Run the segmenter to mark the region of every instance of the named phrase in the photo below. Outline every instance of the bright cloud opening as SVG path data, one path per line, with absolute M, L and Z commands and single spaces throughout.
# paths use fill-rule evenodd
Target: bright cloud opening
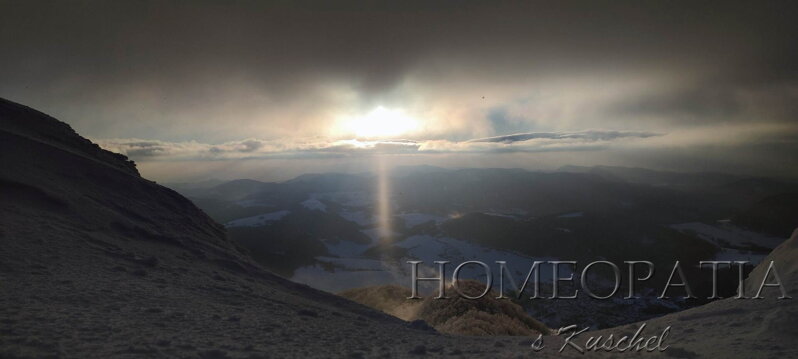
M 415 130 L 419 127 L 419 122 L 415 119 L 406 115 L 403 110 L 397 109 L 389 109 L 379 106 L 365 115 L 345 120 L 342 127 L 344 131 L 355 135 L 359 137 L 388 137 L 404 135 Z

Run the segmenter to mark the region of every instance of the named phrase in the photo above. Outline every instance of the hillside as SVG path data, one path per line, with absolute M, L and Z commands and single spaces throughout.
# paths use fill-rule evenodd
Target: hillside
M 670 340 L 674 343 L 664 356 L 686 358 L 791 358 L 798 357 L 798 349 L 794 345 L 794 341 L 798 336 L 798 325 L 794 324 L 798 316 L 798 265 L 798 230 L 795 230 L 790 239 L 781 244 L 768 256 L 763 264 L 758 265 L 745 282 L 745 295 L 753 298 L 767 268 L 764 264 L 774 259 L 785 289 L 792 299 L 780 300 L 776 299 L 780 294 L 778 288 L 766 288 L 763 292 L 764 299 L 739 299 L 729 298 L 717 301 L 698 307 L 647 321 L 649 328 L 660 328 L 672 326 Z M 592 332 L 592 335 L 607 335 L 611 333 L 631 333 L 640 325 L 631 324 L 626 326 Z
M 0 180 L 0 278 L 0 358 L 46 357 L 261 357 L 402 356 L 424 351 L 443 354 L 455 350 L 492 350 L 492 342 L 461 343 L 427 330 L 408 328 L 405 322 L 341 298 L 287 281 L 262 269 L 227 238 L 224 229 L 178 193 L 140 177 L 133 163 L 120 155 L 103 150 L 75 133 L 69 126 L 32 109 L 3 100 L 0 104 L 0 151 L 3 170 Z

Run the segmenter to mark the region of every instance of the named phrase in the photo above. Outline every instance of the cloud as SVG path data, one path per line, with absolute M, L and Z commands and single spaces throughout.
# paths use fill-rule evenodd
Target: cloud
M 798 131 L 798 25 L 788 2 L 673 3 L 601 2 L 437 2 L 419 1 L 358 3 L 305 1 L 281 2 L 114 2 L 89 0 L 77 2 L 0 1 L 0 95 L 55 116 L 88 137 L 101 138 L 103 146 L 141 161 L 357 157 L 381 153 L 404 154 L 476 153 L 487 166 L 501 166 L 515 156 L 481 156 L 488 153 L 553 153 L 517 161 L 526 165 L 560 151 L 567 162 L 623 147 L 641 150 L 712 145 L 725 150 L 722 161 L 767 163 L 780 170 L 796 156 L 779 145 L 792 141 L 760 126 L 771 126 L 791 135 Z M 419 122 L 418 132 L 404 134 L 408 141 L 347 140 L 338 120 L 365 115 L 378 106 L 401 110 Z M 749 159 L 742 144 L 758 144 L 760 157 Z M 702 164 L 705 151 L 684 147 Z M 602 163 L 624 164 L 621 157 L 605 157 Z
M 0 79 L 0 95 L 47 112 L 73 125 L 80 132 L 94 137 L 153 138 L 172 141 L 195 140 L 214 144 L 249 137 L 267 138 L 324 135 L 338 113 L 364 114 L 379 105 L 401 108 L 429 123 L 429 130 L 452 140 L 529 130 L 558 131 L 586 128 L 624 128 L 618 125 L 635 121 L 635 129 L 671 132 L 667 125 L 704 124 L 732 117 L 745 119 L 766 117 L 774 121 L 794 121 L 798 25 L 785 4 L 728 3 L 721 7 L 709 3 L 673 4 L 526 2 L 470 2 L 451 12 L 452 3 L 407 2 L 359 4 L 343 2 L 219 2 L 200 1 L 151 4 L 98 1 L 60 2 L 19 1 L 2 3 L 0 11 Z M 783 87 L 759 91 L 762 85 L 786 82 Z
M 659 136 L 660 134 L 648 132 L 612 131 L 585 131 L 583 132 L 545 132 L 523 133 L 499 136 L 471 140 L 467 142 L 486 142 L 510 144 L 517 142 L 521 142 L 539 139 L 564 140 L 564 141 L 573 140 L 598 141 L 610 141 L 616 139 L 629 137 L 644 138 Z
M 439 140 L 423 140 L 419 141 L 406 139 L 374 140 L 363 139 L 329 140 L 322 138 L 271 140 L 247 139 L 219 144 L 205 144 L 194 141 L 184 142 L 172 142 L 136 139 L 97 139 L 94 141 L 105 149 L 124 154 L 136 160 L 205 160 L 283 157 L 307 157 L 346 156 L 384 154 L 478 153 L 529 152 L 569 151 L 599 150 L 610 147 L 614 142 L 632 139 L 643 139 L 661 135 L 652 133 L 617 131 L 582 131 L 584 132 L 540 133 L 526 133 L 461 141 Z
M 94 139 L 96 143 L 107 150 L 124 154 L 136 160 L 205 160 L 238 159 L 273 157 L 298 157 L 340 155 L 364 153 L 410 153 L 418 151 L 419 146 L 418 142 L 407 140 L 338 140 L 332 141 L 321 138 L 273 140 L 247 139 L 216 144 L 201 143 L 196 141 L 176 142 L 134 139 Z

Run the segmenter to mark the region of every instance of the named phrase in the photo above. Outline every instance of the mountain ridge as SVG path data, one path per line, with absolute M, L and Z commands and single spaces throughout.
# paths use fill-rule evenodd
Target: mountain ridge
M 5 100 L 0 107 L 0 161 L 5 169 L 0 178 L 0 237 L 4 244 L 0 250 L 0 280 L 3 284 L 0 335 L 0 356 L 13 358 L 50 356 L 83 357 L 141 356 L 145 357 L 253 355 L 286 355 L 325 356 L 318 343 L 315 352 L 306 346 L 295 345 L 289 338 L 309 331 L 308 338 L 333 332 L 333 325 L 364 336 L 373 324 L 386 329 L 371 336 L 376 343 L 389 341 L 388 332 L 405 327 L 403 321 L 347 300 L 283 279 L 264 270 L 227 238 L 223 227 L 210 219 L 190 201 L 174 191 L 140 177 L 132 161 L 101 149 L 51 117 Z M 263 340 L 260 331 L 285 333 L 276 340 Z M 407 328 L 407 336 L 430 334 Z M 249 339 L 231 340 L 230 333 Z M 347 346 L 337 352 L 349 353 Z

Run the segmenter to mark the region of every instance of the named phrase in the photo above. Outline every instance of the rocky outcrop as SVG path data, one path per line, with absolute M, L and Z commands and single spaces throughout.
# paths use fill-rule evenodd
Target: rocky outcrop
M 386 285 L 346 290 L 338 294 L 354 301 L 382 311 L 407 321 L 422 320 L 442 333 L 473 336 L 501 336 L 505 335 L 534 337 L 541 333 L 548 334 L 552 331 L 542 323 L 528 315 L 521 306 L 508 300 L 496 299 L 497 294 L 492 291 L 481 298 L 476 300 L 465 299 L 453 294 L 445 299 L 434 299 L 428 296 L 423 299 L 408 299 L 412 293 L 409 288 L 393 285 Z M 479 295 L 484 288 L 484 284 L 474 281 L 461 281 L 460 285 L 463 292 L 474 296 Z M 453 293 L 454 289 L 450 287 L 447 292 Z

